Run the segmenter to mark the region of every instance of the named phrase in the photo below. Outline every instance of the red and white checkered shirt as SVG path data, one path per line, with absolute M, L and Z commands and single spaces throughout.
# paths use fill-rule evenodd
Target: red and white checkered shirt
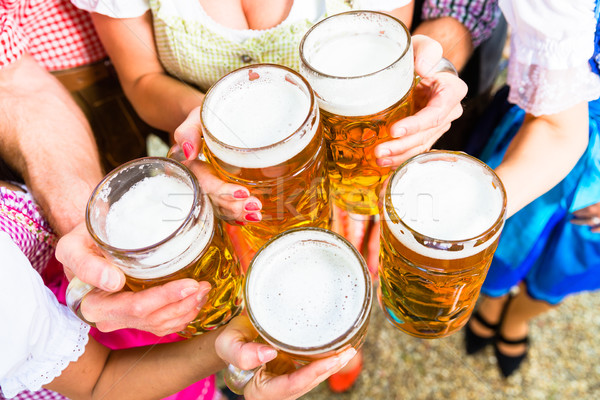
M 96 33 L 88 13 L 73 6 L 69 0 L 0 0 L 0 69 L 18 60 L 23 54 L 28 53 L 32 56 L 49 71 L 66 69 L 92 63 L 107 56 Z

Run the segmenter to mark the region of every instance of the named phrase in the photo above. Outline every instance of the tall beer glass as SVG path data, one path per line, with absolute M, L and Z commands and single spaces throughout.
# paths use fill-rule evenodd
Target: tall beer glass
M 412 89 L 415 83 L 413 53 L 410 34 L 402 22 L 386 14 L 367 11 L 353 11 L 332 16 L 314 25 L 307 33 L 300 44 L 301 72 L 309 82 L 316 94 L 321 110 L 323 130 L 327 145 L 327 167 L 330 180 L 332 198 L 340 207 L 352 213 L 373 215 L 378 213 L 378 195 L 392 168 L 377 166 L 374 149 L 378 144 L 391 139 L 389 129 L 393 123 L 411 114 L 413 110 Z
M 350 347 L 359 348 L 365 339 L 372 301 L 371 279 L 364 259 L 348 241 L 334 232 L 318 228 L 297 228 L 285 232 L 273 238 L 259 250 L 253 259 L 247 272 L 244 290 L 244 298 L 249 319 L 259 334 L 259 339 L 271 345 L 298 363 L 302 364 L 339 353 Z M 225 379 L 231 389 L 239 393 L 252 376 L 230 365 Z
M 88 231 L 102 252 L 110 261 L 119 266 L 126 276 L 126 284 L 133 292 L 178 279 L 189 278 L 209 282 L 212 286 L 208 299 L 196 318 L 180 335 L 189 336 L 215 329 L 228 321 L 241 311 L 243 275 L 228 238 L 224 234 L 221 226 L 214 216 L 212 206 L 193 175 L 185 166 L 167 158 L 149 157 L 131 161 L 110 172 L 94 190 L 87 205 L 86 220 Z M 77 312 L 82 296 L 76 296 L 82 282 L 75 280 L 70 283 L 67 297 L 70 307 Z
M 295 72 L 285 67 L 267 64 L 259 64 L 242 68 L 232 72 L 221 79 L 207 92 L 201 111 L 202 124 L 205 143 L 204 151 L 207 158 L 225 180 L 245 186 L 261 200 L 263 220 L 259 223 L 246 224 L 242 229 L 250 245 L 256 250 L 277 233 L 290 228 L 302 226 L 328 227 L 330 218 L 329 189 L 325 166 L 325 150 L 319 120 L 319 110 L 312 91 L 305 79 Z
M 386 189 L 382 214 L 381 233 L 379 302 L 389 321 L 405 333 L 422 338 L 437 338 L 447 336 L 457 331 L 467 322 L 477 299 L 499 239 L 505 218 L 506 197 L 503 185 L 492 169 L 478 160 L 461 152 L 433 151 L 412 158 L 400 166 L 391 177 Z

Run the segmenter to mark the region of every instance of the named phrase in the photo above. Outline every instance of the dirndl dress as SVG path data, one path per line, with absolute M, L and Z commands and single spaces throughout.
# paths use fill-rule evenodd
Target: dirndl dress
M 485 295 L 497 297 L 508 293 L 512 287 L 523 281 L 530 297 L 556 305 L 568 295 L 600 288 L 600 234 L 591 232 L 590 226 L 571 224 L 572 212 L 600 202 L 600 100 L 589 101 L 589 143 L 585 152 L 571 172 L 556 186 L 508 219 L 482 290 Z M 525 112 L 517 106 L 512 106 L 507 111 L 494 131 L 480 158 L 494 168 L 500 164 L 510 142 L 523 123 Z M 593 71 L 598 75 L 598 61 L 600 57 L 600 24 L 597 24 L 595 39 L 595 53 L 590 62 Z M 596 20 L 599 22 L 597 5 Z

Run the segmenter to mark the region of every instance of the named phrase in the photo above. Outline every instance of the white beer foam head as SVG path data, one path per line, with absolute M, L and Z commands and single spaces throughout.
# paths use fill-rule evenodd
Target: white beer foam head
M 277 341 L 295 347 L 314 347 L 326 345 L 337 339 L 350 330 L 359 318 L 365 299 L 365 291 L 370 289 L 361 263 L 354 252 L 340 240 L 328 233 L 311 230 L 300 230 L 282 236 L 261 251 L 253 262 L 247 279 L 246 288 L 248 307 L 259 325 Z M 334 238 L 334 244 L 326 243 Z
M 194 202 L 195 198 L 193 188 L 187 183 L 173 176 L 159 175 L 144 178 L 131 187 L 119 200 L 111 204 L 106 217 L 104 229 L 105 233 L 101 239 L 109 245 L 126 252 L 153 246 L 153 248 L 140 252 L 133 262 L 124 262 L 120 265 L 126 274 L 135 278 L 150 279 L 165 276 L 175 272 L 193 262 L 210 241 L 214 227 L 214 220 L 212 208 L 206 196 L 202 195 L 202 202 Z M 199 223 L 188 219 L 184 230 L 180 228 L 190 213 L 197 217 L 201 214 Z M 181 232 L 162 244 L 155 246 L 178 230 Z
M 317 124 L 303 134 L 281 143 L 304 125 L 311 114 L 311 107 L 314 100 L 311 90 L 293 71 L 272 65 L 258 65 L 251 68 L 244 68 L 233 72 L 217 82 L 207 94 L 202 109 L 202 118 L 205 129 L 209 131 L 205 136 L 206 144 L 212 153 L 226 163 L 240 167 L 257 168 L 272 166 L 285 162 L 300 152 L 310 142 L 317 130 Z M 261 149 L 278 143 L 277 148 Z
M 359 116 L 377 113 L 393 105 L 403 98 L 410 89 L 414 80 L 414 64 L 412 48 L 408 34 L 402 24 L 391 17 L 379 13 L 357 12 L 336 15 L 320 22 L 307 34 L 301 46 L 303 61 L 301 71 L 310 83 L 317 96 L 321 109 L 342 116 Z
M 390 198 L 395 212 L 405 225 L 422 235 L 441 241 L 462 241 L 478 237 L 490 230 L 504 212 L 504 194 L 496 177 L 479 162 L 466 156 L 454 155 L 445 158 L 440 156 L 435 159 L 427 159 L 428 154 L 420 160 L 406 164 L 401 172 L 395 174 L 391 182 Z M 484 249 L 494 241 L 497 235 L 476 248 L 468 245 L 461 251 L 451 251 L 423 246 L 416 240 L 412 232 L 401 225 L 388 222 L 388 226 L 399 241 L 414 251 L 432 258 L 455 259 L 470 256 Z M 386 220 L 390 218 L 387 209 L 385 209 Z

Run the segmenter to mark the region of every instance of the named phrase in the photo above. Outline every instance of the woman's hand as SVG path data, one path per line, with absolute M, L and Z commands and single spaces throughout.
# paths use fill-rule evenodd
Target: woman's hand
M 158 336 L 162 336 L 182 330 L 195 318 L 200 308 L 205 304 L 210 287 L 207 282 L 198 282 L 192 279 L 181 279 L 137 292 L 121 291 L 125 283 L 125 276 L 118 267 L 110 263 L 100 252 L 87 230 L 84 221 L 72 231 L 59 240 L 56 251 L 56 257 L 63 265 L 68 278 L 76 276 L 84 282 L 91 284 L 97 288 L 86 295 L 81 304 L 81 312 L 86 320 L 95 324 L 98 329 L 105 332 L 126 328 L 133 328 L 150 332 Z
M 262 205 L 259 199 L 250 195 L 249 190 L 240 185 L 225 182 L 218 177 L 211 165 L 204 161 L 198 160 L 202 145 L 200 111 L 200 106 L 191 112 L 183 123 L 175 130 L 174 137 L 186 160 L 182 162 L 194 172 L 203 190 L 209 197 L 219 217 L 229 222 L 234 222 L 239 225 L 243 225 L 248 222 L 259 222 L 262 218 L 261 211 Z
M 352 348 L 348 349 L 338 355 L 312 362 L 296 370 L 290 359 L 283 355 L 278 356 L 277 351 L 268 345 L 252 342 L 258 335 L 247 317 L 241 316 L 233 319 L 218 338 L 215 343 L 217 354 L 225 361 L 245 370 L 249 370 L 260 367 L 244 389 L 244 397 L 249 400 L 257 399 L 266 400 L 278 400 L 295 399 L 308 392 L 331 375 L 341 369 L 357 352 Z
M 402 119 L 392 125 L 390 134 L 394 139 L 378 145 L 375 150 L 378 165 L 386 167 L 391 166 L 396 167 L 413 156 L 430 150 L 433 145 L 450 127 L 450 123 L 462 115 L 462 108 L 461 101 L 467 93 L 467 86 L 458 76 L 448 72 L 435 72 L 436 64 L 442 59 L 442 46 L 434 40 L 422 35 L 415 35 L 412 39 L 414 48 L 415 66 L 415 72 L 423 78 L 414 90 L 413 95 L 416 113 L 411 116 Z

